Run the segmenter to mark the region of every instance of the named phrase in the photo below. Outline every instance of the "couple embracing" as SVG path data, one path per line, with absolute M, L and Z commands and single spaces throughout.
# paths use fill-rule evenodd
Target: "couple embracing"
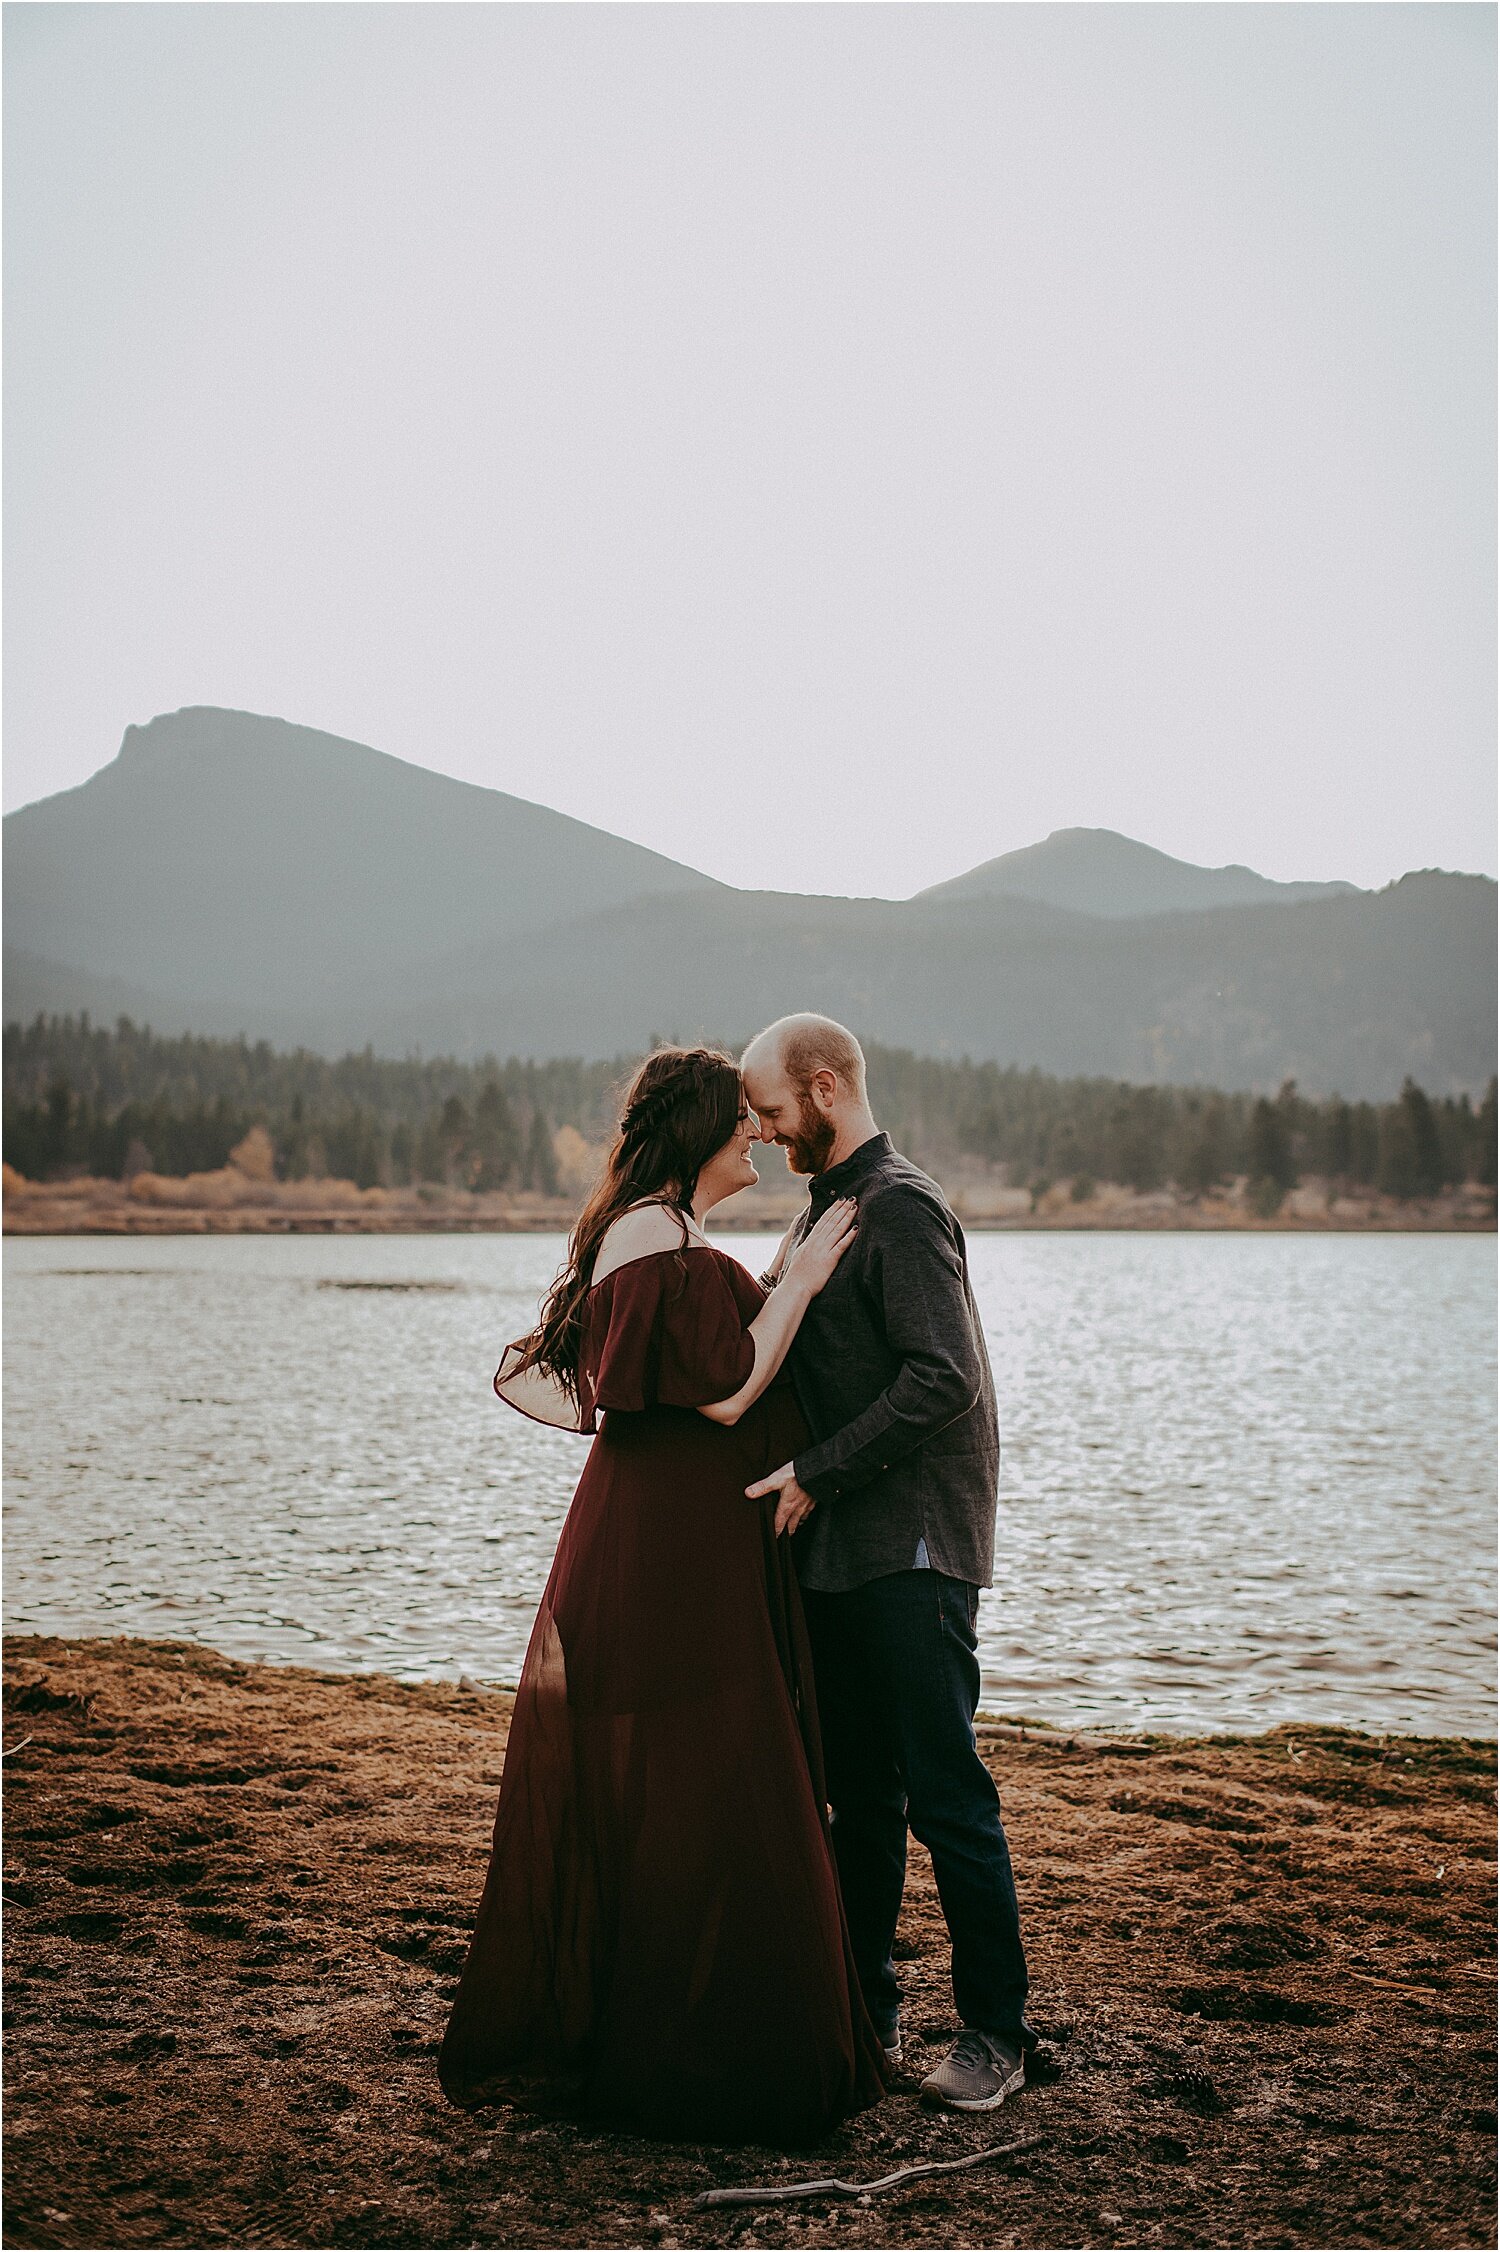
M 641 2131 L 728 2142 L 807 2143 L 880 2098 L 902 2053 L 893 1955 L 909 1829 L 929 1848 L 951 1943 L 957 2038 L 921 2086 L 929 2100 L 971 2110 L 998 2106 L 1024 2079 L 1026 1972 L 1012 1872 L 995 1789 L 974 1745 L 976 1599 L 991 1577 L 998 1451 L 994 1388 L 958 1223 L 936 1184 L 896 1151 L 869 1111 L 860 1045 L 830 1019 L 796 1015 L 758 1035 L 739 1066 L 712 1050 L 659 1049 L 636 1074 L 608 1161 L 532 1334 L 507 1352 L 495 1388 L 525 1412 L 596 1435 L 557 1549 L 517 1691 L 487 1880 L 439 2065 L 452 2100 L 569 2106 Z M 708 1210 L 756 1180 L 755 1141 L 774 1140 L 811 1183 L 809 1202 L 760 1280 L 702 1233 Z

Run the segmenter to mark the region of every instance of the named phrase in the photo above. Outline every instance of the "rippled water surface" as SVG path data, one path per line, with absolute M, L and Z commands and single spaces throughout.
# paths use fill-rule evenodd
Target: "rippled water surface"
M 1317 1718 L 1379 1730 L 1494 1733 L 1494 1240 L 1474 1237 L 978 1235 L 970 1248 L 1001 1398 L 1003 1451 L 997 1582 L 980 1607 L 986 1708 L 1063 1723 L 1222 1730 Z M 230 1653 L 417 1678 L 466 1672 L 513 1682 L 587 1442 L 529 1424 L 494 1401 L 488 1385 L 500 1344 L 526 1326 L 563 1247 L 552 1237 L 225 1239 L 12 1240 L 7 1244 L 6 1617 L 12 1630 L 195 1638 Z M 730 1237 L 727 1247 L 758 1267 L 770 1242 Z

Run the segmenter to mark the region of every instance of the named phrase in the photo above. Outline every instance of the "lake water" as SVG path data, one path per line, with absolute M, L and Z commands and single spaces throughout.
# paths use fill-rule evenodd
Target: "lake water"
M 997 1577 L 979 1612 L 986 1710 L 1062 1724 L 1215 1731 L 1257 1729 L 1288 1719 L 1427 1733 L 1494 1733 L 1495 1242 L 1493 1238 L 1004 1234 L 972 1237 L 971 1260 L 998 1380 L 1003 1446 Z M 525 1328 L 563 1250 L 556 1237 L 12 1239 L 7 1243 L 6 1622 L 13 1631 L 190 1638 L 233 1654 L 344 1670 L 514 1681 L 587 1442 L 532 1425 L 494 1401 L 489 1380 L 502 1343 Z M 723 1239 L 756 1269 L 771 1239 Z

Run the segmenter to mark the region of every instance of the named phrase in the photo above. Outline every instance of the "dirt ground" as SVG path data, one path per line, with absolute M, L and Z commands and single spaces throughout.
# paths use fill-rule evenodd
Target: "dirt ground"
M 1494 2242 L 1494 1745 L 1287 1728 L 1253 1740 L 1097 1742 L 987 1734 L 1021 1887 L 1044 2051 L 1036 2082 L 994 2115 L 927 2112 L 915 2084 L 952 2032 L 946 1942 L 925 1857 L 915 1854 L 901 1938 L 910 2070 L 887 2101 L 810 2154 L 650 2143 L 500 2110 L 465 2116 L 441 2098 L 433 2060 L 484 1864 L 509 1706 L 504 1696 L 234 1663 L 185 1646 L 22 1639 L 6 1645 L 6 2242 L 19 2246 L 1469 2246 Z M 1005 2165 L 915 2183 L 874 2201 L 696 2211 L 694 2196 L 713 2185 L 875 2175 L 1033 2134 L 1041 2140 Z

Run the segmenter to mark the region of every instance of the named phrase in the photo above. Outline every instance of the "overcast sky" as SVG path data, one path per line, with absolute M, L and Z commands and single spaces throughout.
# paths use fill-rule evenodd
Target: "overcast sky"
M 1066 825 L 1109 825 L 1191 860 L 1374 885 L 1421 864 L 1495 870 L 1494 10 L 1487 5 L 777 6 L 47 5 L 6 8 L 6 805 L 76 784 L 113 756 L 126 723 L 195 702 L 273 713 L 556 806 L 743 885 L 902 895 Z

